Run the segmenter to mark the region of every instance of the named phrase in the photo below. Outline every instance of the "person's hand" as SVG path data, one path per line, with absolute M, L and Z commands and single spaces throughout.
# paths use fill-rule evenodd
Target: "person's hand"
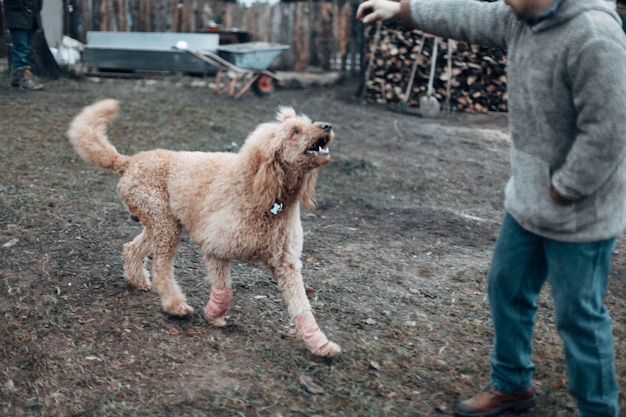
M 383 20 L 388 20 L 397 16 L 400 12 L 400 2 L 387 0 L 367 0 L 359 5 L 356 15 L 357 19 L 361 20 L 364 24 L 374 23 Z
M 549 190 L 551 198 L 557 203 L 561 205 L 569 205 L 575 203 L 575 200 L 570 199 L 560 194 L 552 184 L 550 184 L 550 186 Z

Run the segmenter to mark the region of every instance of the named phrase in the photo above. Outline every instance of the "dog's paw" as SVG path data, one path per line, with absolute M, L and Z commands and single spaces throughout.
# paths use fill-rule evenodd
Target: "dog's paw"
M 337 344 L 333 342 L 328 342 L 323 346 L 315 351 L 314 355 L 321 357 L 326 357 L 331 358 L 337 356 L 341 351 L 341 347 Z
M 222 327 L 226 326 L 226 322 L 224 317 L 219 317 L 215 318 L 209 317 L 205 315 L 205 318 L 210 325 L 217 327 Z
M 164 305 L 163 310 L 167 313 L 173 316 L 178 316 L 182 317 L 187 316 L 193 314 L 194 310 L 191 306 L 184 302 L 180 302 L 178 303 L 174 303 L 170 305 Z
M 152 286 L 151 282 L 147 279 L 143 280 L 139 280 L 135 281 L 128 280 L 129 285 L 138 290 L 149 291 L 152 287 Z
M 203 310 L 203 315 L 206 321 L 211 325 L 217 327 L 222 327 L 226 326 L 225 315 L 223 315 L 219 317 L 213 317 L 209 312 L 208 306 Z
M 225 316 L 232 298 L 233 292 L 231 287 L 224 287 L 220 288 L 212 288 L 211 292 L 210 299 L 203 311 L 205 319 L 212 325 L 218 327 L 223 327 L 226 325 Z
M 140 290 L 150 290 L 152 287 L 149 271 L 142 267 L 132 267 L 132 263 L 127 263 L 124 267 L 124 275 L 129 285 L 134 288 Z

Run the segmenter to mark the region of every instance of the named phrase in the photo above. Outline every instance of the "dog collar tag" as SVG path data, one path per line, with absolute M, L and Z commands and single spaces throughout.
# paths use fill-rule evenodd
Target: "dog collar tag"
M 281 203 L 275 202 L 273 206 L 270 210 L 270 213 L 274 215 L 277 215 L 281 210 L 282 212 L 283 204 Z

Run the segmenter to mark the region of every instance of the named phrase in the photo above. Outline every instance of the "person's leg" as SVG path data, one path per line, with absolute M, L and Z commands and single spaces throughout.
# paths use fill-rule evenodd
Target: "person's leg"
M 494 340 L 494 351 L 491 358 L 492 373 L 491 378 L 491 387 L 497 391 L 505 393 L 514 393 L 530 390 L 534 366 L 530 360 L 532 347 L 531 343 L 537 307 L 537 297 L 547 277 L 547 267 L 543 245 L 544 239 L 523 229 L 511 216 L 507 214 L 497 241 L 489 274 L 489 297 L 495 333 Z
M 537 307 L 536 301 L 539 293 L 547 277 L 547 266 L 543 244 L 544 239 L 523 229 L 508 213 L 504 219 L 495 248 L 489 272 L 488 292 L 495 332 L 493 353 L 491 359 L 492 372 L 491 376 L 490 389 L 458 404 L 455 410 L 457 416 L 465 417 L 496 416 L 507 410 L 525 410 L 535 405 L 536 401 L 534 393 L 531 388 L 531 383 L 534 367 L 530 360 L 532 347 L 531 342 Z
M 545 242 L 558 331 L 563 340 L 569 380 L 569 390 L 578 403 L 581 417 L 617 417 L 619 413 L 618 396 L 618 388 L 616 378 L 613 339 L 610 316 L 603 302 L 607 287 L 611 259 L 616 239 L 610 239 L 605 241 L 575 244 L 552 241 Z
M 30 66 L 30 58 L 33 36 L 33 30 L 17 29 L 12 29 L 10 30 L 12 45 L 12 66 L 13 70 L 24 67 Z
M 22 89 L 31 90 L 39 90 L 44 86 L 34 81 L 30 65 L 30 56 L 34 34 L 34 30 L 15 29 L 11 29 L 12 51 L 12 72 L 11 85 Z

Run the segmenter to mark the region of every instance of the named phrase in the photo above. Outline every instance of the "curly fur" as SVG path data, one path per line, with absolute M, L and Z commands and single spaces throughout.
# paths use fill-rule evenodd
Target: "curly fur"
M 109 99 L 100 101 L 83 109 L 70 125 L 68 136 L 77 153 L 85 160 L 122 175 L 116 188 L 131 214 L 140 221 L 144 229 L 134 240 L 123 247 L 124 274 L 130 285 L 142 289 L 152 288 L 160 295 L 163 310 L 171 315 L 184 316 L 194 312 L 173 277 L 173 262 L 181 234 L 185 231 L 201 247 L 209 273 L 212 295 L 204 311 L 205 318 L 215 325 L 222 326 L 232 293 L 229 263 L 231 259 L 263 262 L 273 274 L 284 297 L 291 317 L 298 323 L 307 323 L 300 333 L 326 342 L 321 347 L 304 339 L 307 346 L 318 356 L 334 356 L 340 352 L 340 346 L 326 340 L 310 314 L 311 307 L 305 293 L 301 275 L 301 255 L 303 235 L 300 219 L 300 206 L 313 207 L 317 168 L 330 162 L 328 147 L 334 137 L 330 124 L 312 121 L 289 107 L 279 108 L 275 122 L 259 125 L 247 138 L 239 153 L 178 152 L 160 149 L 143 152 L 130 156 L 120 154 L 109 141 L 106 134 L 107 124 L 118 115 L 118 101 Z M 151 275 L 144 267 L 146 257 L 152 252 L 153 258 Z

